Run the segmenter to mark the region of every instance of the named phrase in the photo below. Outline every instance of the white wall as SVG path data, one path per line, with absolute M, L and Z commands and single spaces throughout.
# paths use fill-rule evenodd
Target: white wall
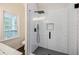
M 78 45 L 78 56 L 79 54 L 79 7 L 77 10 L 77 25 L 78 29 L 77 27 L 78 33 L 78 41 L 77 39 Z
M 67 3 L 42 3 L 38 4 L 38 9 L 41 10 L 50 10 L 54 11 L 57 10 L 68 7 L 69 4 Z
M 41 9 L 44 10 L 45 10 L 46 14 L 48 13 L 46 12 L 50 11 L 51 14 L 51 11 L 62 10 L 62 8 L 66 8 L 67 6 L 67 12 L 66 10 L 67 14 L 67 21 L 68 19 L 67 26 L 67 30 L 68 28 L 67 35 L 68 41 L 67 43 L 68 47 L 67 45 L 68 49 L 68 54 L 73 54 L 71 55 L 75 54 L 73 55 L 78 54 L 79 54 L 79 47 L 78 49 L 79 45 L 79 35 L 78 37 L 79 33 L 78 35 L 79 29 L 78 31 L 79 27 L 78 23 L 78 19 L 79 13 L 78 15 L 79 9 L 74 9 L 74 4 L 72 3 L 70 4 L 39 4 L 38 6 L 40 11 Z M 50 19 L 53 19 L 52 15 L 51 17 L 52 13 L 51 15 L 45 15 L 47 16 L 45 17 L 49 16 Z M 65 13 L 65 9 L 64 11 L 61 11 L 62 14 L 62 12 Z M 61 17 L 65 17 L 65 15 L 63 16 L 59 16 Z M 56 15 L 55 13 L 54 16 Z M 48 41 L 43 41 L 46 42 Z M 57 15 L 56 17 L 58 17 Z M 48 18 L 46 18 L 46 19 L 47 19 Z M 48 19 L 48 21 L 49 21 L 49 20 Z M 51 22 L 51 21 L 50 20 L 50 22 Z M 59 20 L 59 22 L 60 22 L 60 21 Z M 62 21 L 61 20 L 61 22 L 62 22 Z M 43 37 L 43 39 L 44 39 L 44 38 Z M 63 39 L 64 39 L 64 38 L 63 37 Z M 43 42 L 43 44 L 44 44 L 44 43 Z M 46 44 L 45 43 L 45 45 L 46 45 Z
M 74 4 L 70 4 L 69 7 L 68 17 L 69 19 L 69 24 L 68 29 L 70 30 L 68 32 L 69 36 L 68 34 L 69 38 L 69 54 L 73 54 L 72 55 L 74 54 L 78 54 L 78 45 L 77 47 L 78 43 L 77 41 L 78 37 L 77 39 L 78 36 L 77 31 L 78 33 L 77 28 L 78 28 L 77 25 L 77 9 L 74 9 Z
M 40 21 L 43 23 L 40 23 L 40 46 L 43 47 L 50 49 L 56 50 L 61 52 L 68 53 L 68 47 L 67 49 L 68 45 L 66 44 L 68 44 L 67 40 L 68 42 L 68 31 L 67 33 L 68 29 L 67 30 L 68 26 L 67 28 L 68 24 L 67 21 L 68 23 L 68 4 L 50 4 L 46 3 L 48 4 L 38 4 L 39 11 L 40 10 L 44 10 L 45 12 L 44 16 L 46 17 L 44 21 Z M 49 31 L 47 29 L 47 25 L 46 27 L 47 23 L 54 23 L 55 32 L 54 34 L 52 30 L 52 39 L 49 39 L 48 36 L 49 36 L 48 33 Z

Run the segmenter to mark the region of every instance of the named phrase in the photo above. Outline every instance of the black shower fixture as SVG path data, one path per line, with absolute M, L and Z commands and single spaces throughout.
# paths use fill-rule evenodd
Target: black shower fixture
M 42 11 L 35 11 L 35 13 L 41 14 L 45 13 L 44 10 L 40 10 Z
M 75 9 L 79 8 L 79 3 L 76 3 L 74 6 Z

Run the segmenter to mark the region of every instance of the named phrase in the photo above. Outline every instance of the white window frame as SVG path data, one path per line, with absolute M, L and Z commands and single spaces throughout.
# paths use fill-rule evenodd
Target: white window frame
M 9 11 L 3 11 L 3 41 L 7 40 L 11 40 L 16 38 L 20 38 L 20 21 L 19 16 L 18 16 L 13 13 Z M 4 27 L 4 13 L 6 12 L 16 16 L 17 18 L 16 22 L 17 20 L 17 36 L 14 36 L 10 38 L 6 38 L 5 36 Z

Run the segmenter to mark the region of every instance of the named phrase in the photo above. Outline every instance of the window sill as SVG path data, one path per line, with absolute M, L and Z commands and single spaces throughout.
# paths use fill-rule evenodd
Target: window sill
M 13 40 L 21 38 L 19 37 L 14 37 L 12 38 L 4 39 L 0 41 L 1 42 Z
M 20 38 L 19 36 L 15 36 L 17 37 L 5 38 L 2 40 L 1 41 L 1 42 L 6 41 L 12 40 Z
M 16 37 L 7 38 L 4 40 L 10 40 L 15 39 L 20 37 L 18 36 L 14 36 Z

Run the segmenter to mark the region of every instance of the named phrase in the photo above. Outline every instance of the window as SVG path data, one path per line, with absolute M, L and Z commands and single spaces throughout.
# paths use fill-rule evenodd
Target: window
M 14 15 L 10 13 L 6 12 L 4 12 L 3 20 L 4 28 L 4 37 L 7 39 L 16 37 L 18 33 L 17 26 L 17 17 Z

